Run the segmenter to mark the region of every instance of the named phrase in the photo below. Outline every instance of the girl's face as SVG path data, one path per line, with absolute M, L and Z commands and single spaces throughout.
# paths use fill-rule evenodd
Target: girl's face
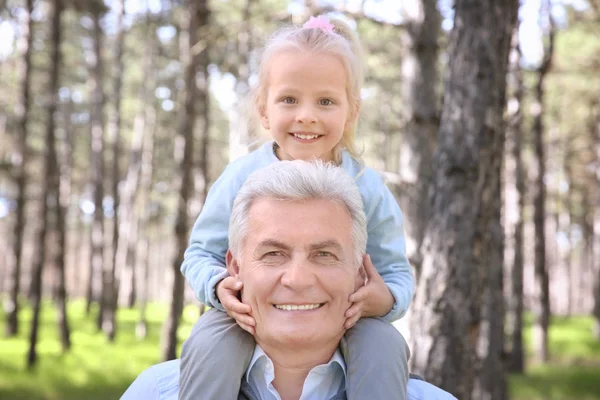
M 284 51 L 274 55 L 270 62 L 267 73 L 267 86 L 265 102 L 259 108 L 263 128 L 269 130 L 279 147 L 277 156 L 282 160 L 307 159 L 317 158 L 327 161 L 334 161 L 334 149 L 341 140 L 346 127 L 351 123 L 356 113 L 351 112 L 347 92 L 347 74 L 340 60 L 331 55 L 297 51 Z

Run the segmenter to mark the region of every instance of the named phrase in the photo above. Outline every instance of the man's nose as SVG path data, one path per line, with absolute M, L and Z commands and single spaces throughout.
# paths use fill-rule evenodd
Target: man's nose
M 307 261 L 299 260 L 293 260 L 286 269 L 281 279 L 282 284 L 287 287 L 294 290 L 302 290 L 314 285 L 315 279 L 314 272 Z
M 317 115 L 316 111 L 312 105 L 307 104 L 299 107 L 298 112 L 296 117 L 296 121 L 300 123 L 307 124 L 315 123 L 317 120 Z

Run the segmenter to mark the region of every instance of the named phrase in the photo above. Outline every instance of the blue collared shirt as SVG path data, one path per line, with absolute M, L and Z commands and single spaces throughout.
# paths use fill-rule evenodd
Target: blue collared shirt
M 123 395 L 120 400 L 178 400 L 179 386 L 180 360 L 176 359 L 151 366 L 140 374 Z M 408 393 L 407 398 L 410 400 L 457 400 L 454 396 L 431 384 L 422 380 L 410 379 L 409 378 L 407 388 Z M 330 397 L 310 397 L 310 400 L 325 400 Z
M 338 348 L 332 358 L 327 364 L 319 365 L 311 369 L 304 383 L 302 393 L 299 400 L 324 399 L 330 399 L 345 389 L 345 377 L 346 372 L 345 363 L 342 355 Z M 257 344 L 246 373 L 246 379 L 250 385 L 257 393 L 262 400 L 281 400 L 281 397 L 273 385 L 274 375 L 274 367 L 272 361 L 258 344 Z

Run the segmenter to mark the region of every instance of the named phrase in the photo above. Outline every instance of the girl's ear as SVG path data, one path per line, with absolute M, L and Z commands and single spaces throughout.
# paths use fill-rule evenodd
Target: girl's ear
M 346 128 L 355 124 L 357 121 L 360 111 L 360 100 L 357 100 L 357 101 L 350 105 L 350 108 L 348 118 L 345 125 Z
M 257 112 L 260 117 L 260 121 L 261 125 L 265 130 L 269 130 L 270 126 L 267 114 L 266 113 L 266 108 L 264 104 L 264 101 L 259 97 L 257 97 L 256 100 L 255 105 Z
M 226 262 L 227 270 L 230 276 L 238 278 L 239 276 L 239 265 L 237 261 L 233 256 L 233 255 L 229 249 L 226 254 Z

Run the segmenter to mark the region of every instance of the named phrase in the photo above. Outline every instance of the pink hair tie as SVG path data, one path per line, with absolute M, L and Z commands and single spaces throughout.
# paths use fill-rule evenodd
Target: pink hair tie
M 319 16 L 317 17 L 311 17 L 308 21 L 304 23 L 303 28 L 312 28 L 316 29 L 319 28 L 327 32 L 332 32 L 333 34 L 334 27 L 325 16 Z

